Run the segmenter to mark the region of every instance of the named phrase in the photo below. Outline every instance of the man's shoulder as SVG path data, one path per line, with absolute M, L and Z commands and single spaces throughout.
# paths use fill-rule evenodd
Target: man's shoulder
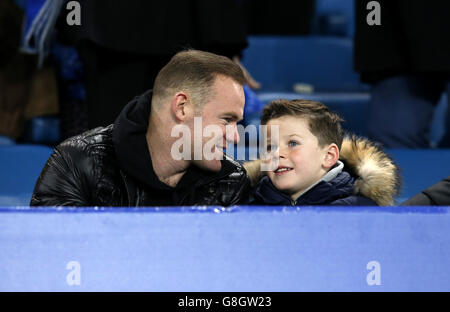
M 112 199 L 113 194 L 113 190 L 117 189 L 122 182 L 120 170 L 117 160 L 115 148 L 113 142 L 113 125 L 109 125 L 111 126 L 94 128 L 79 135 L 69 138 L 56 147 L 55 151 L 67 165 L 68 173 L 75 175 L 77 183 L 90 189 L 95 199 L 93 203 L 105 205 L 114 205 L 121 202 L 120 195 L 116 194 L 117 198 Z
M 64 205 L 79 206 L 100 205 L 105 206 L 124 205 L 120 171 L 117 165 L 114 146 L 112 142 L 112 126 L 108 127 L 92 129 L 82 134 L 69 138 L 57 146 L 44 167 L 34 189 L 31 205 Z
M 100 127 L 90 130 L 78 135 L 65 140 L 55 148 L 55 155 L 63 160 L 68 164 L 70 168 L 77 168 L 90 176 L 97 177 L 103 176 L 107 172 L 115 176 L 118 170 L 116 153 L 112 137 L 113 125 L 105 127 Z

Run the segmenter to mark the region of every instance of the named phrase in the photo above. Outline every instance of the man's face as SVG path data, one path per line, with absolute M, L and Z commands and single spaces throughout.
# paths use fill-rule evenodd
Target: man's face
M 305 190 L 321 178 L 326 173 L 326 169 L 322 166 L 326 155 L 326 147 L 322 148 L 319 146 L 317 137 L 310 132 L 307 121 L 303 118 L 291 116 L 283 116 L 283 117 L 272 119 L 267 123 L 268 129 L 268 138 L 270 138 L 271 128 L 274 126 L 278 127 L 279 134 L 279 138 L 278 142 L 267 142 L 267 146 L 274 152 L 274 157 L 278 157 L 278 166 L 275 170 L 267 172 L 269 177 L 276 188 L 290 195 L 295 199 Z
M 212 96 L 204 106 L 200 114 L 202 125 L 202 137 L 194 132 L 193 140 L 201 141 L 202 150 L 203 152 L 201 160 L 193 160 L 193 164 L 203 169 L 217 171 L 221 169 L 221 160 L 223 157 L 223 149 L 227 147 L 228 143 L 237 144 L 239 140 L 239 135 L 237 129 L 237 122 L 243 118 L 245 99 L 243 88 L 240 84 L 228 77 L 218 75 L 212 87 Z M 210 132 L 209 129 L 218 129 L 220 133 Z M 210 159 L 212 154 L 214 159 L 208 161 L 208 157 L 205 153 L 209 154 Z

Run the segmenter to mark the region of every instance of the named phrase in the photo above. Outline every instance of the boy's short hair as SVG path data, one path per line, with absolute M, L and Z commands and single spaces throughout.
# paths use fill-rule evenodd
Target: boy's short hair
M 300 117 L 306 119 L 311 133 L 317 137 L 319 146 L 323 147 L 329 144 L 335 143 L 340 150 L 342 144 L 343 138 L 341 123 L 344 120 L 338 115 L 330 111 L 328 107 L 318 101 L 295 99 L 297 100 L 290 100 L 281 99 L 273 101 L 262 110 L 261 125 L 265 125 L 272 119 L 288 116 Z
M 153 96 L 157 101 L 165 98 L 173 92 L 182 90 L 189 91 L 194 100 L 197 107 L 202 107 L 211 96 L 211 88 L 217 76 L 222 75 L 232 79 L 241 85 L 245 84 L 245 76 L 240 66 L 227 57 L 203 51 L 190 49 L 182 51 L 173 56 L 169 62 L 159 72 L 155 80 L 153 88 Z

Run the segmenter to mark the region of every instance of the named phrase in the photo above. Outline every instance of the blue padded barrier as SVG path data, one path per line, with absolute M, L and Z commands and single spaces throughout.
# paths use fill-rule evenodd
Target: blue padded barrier
M 49 147 L 36 145 L 11 145 L 9 146 L 0 146 L 0 205 L 28 205 L 37 179 L 43 167 L 53 150 Z
M 370 88 L 359 81 L 359 75 L 353 71 L 353 44 L 351 38 L 320 37 L 312 36 L 292 37 L 250 36 L 249 41 L 249 46 L 243 53 L 243 64 L 256 79 L 262 83 L 263 90 L 292 92 L 295 83 L 305 83 L 313 86 L 314 91 L 320 92 L 325 91 L 366 91 Z
M 450 207 L 303 207 L 299 209 L 288 207 L 250 207 L 240 206 L 227 211 L 220 207 L 148 208 L 39 208 L 0 208 L 0 291 L 286 291 L 450 291 Z
M 2 135 L 0 135 L 0 146 L 5 145 L 14 145 L 16 142 L 12 139 L 6 136 Z

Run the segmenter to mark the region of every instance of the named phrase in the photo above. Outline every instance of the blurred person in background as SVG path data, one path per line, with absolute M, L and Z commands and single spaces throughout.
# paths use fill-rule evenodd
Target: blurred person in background
M 170 59 L 175 53 L 185 48 L 192 48 L 207 51 L 228 57 L 240 65 L 241 51 L 247 47 L 247 38 L 243 2 L 238 0 L 224 1 L 193 0 L 185 1 L 151 1 L 141 0 L 113 1 L 107 0 L 81 1 L 81 26 L 68 26 L 62 17 L 59 22 L 60 36 L 76 44 L 84 66 L 88 120 L 88 127 L 105 126 L 113 122 L 123 107 L 132 97 L 145 91 L 152 85 L 158 72 Z M 243 69 L 250 87 L 258 88 L 259 84 Z
M 58 113 L 58 92 L 56 78 L 51 62 L 45 62 L 41 68 L 37 68 L 37 57 L 24 52 L 20 50 L 21 35 L 24 19 L 24 10 L 18 5 L 19 1 L 7 0 L 2 0 L 0 3 L 0 136 L 5 136 L 11 139 L 19 141 L 23 139 L 26 121 L 34 117 Z
M 30 76 L 33 71 L 34 58 L 19 53 L 20 37 L 23 16 L 23 12 L 16 4 L 13 0 L 2 0 L 0 3 L 0 135 L 6 136 L 13 139 L 17 139 L 23 131 L 24 115 L 28 99 L 28 95 L 30 88 Z

